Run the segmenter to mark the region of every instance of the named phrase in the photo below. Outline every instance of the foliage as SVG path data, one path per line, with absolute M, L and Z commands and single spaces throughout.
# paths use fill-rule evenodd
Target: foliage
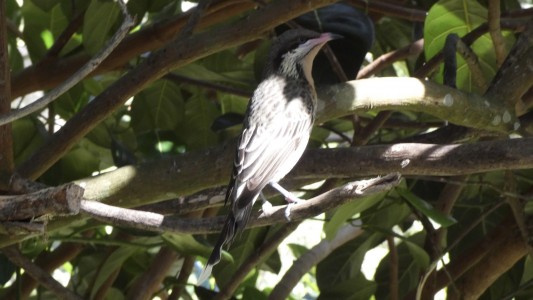
M 322 260 L 315 260 L 288 297 L 292 299 L 414 299 L 419 291 L 421 299 L 455 297 L 489 299 L 532 299 L 533 269 L 525 242 L 530 239 L 532 171 L 530 165 L 514 170 L 506 166 L 505 156 L 497 169 L 466 174 L 460 168 L 448 176 L 436 176 L 432 171 L 406 176 L 400 186 L 389 192 L 375 194 L 337 207 L 318 216 L 321 230 L 306 230 L 311 222 L 304 221 L 293 235 L 256 260 L 254 269 L 241 275 L 240 267 L 276 238 L 285 223 L 246 230 L 223 256 L 213 273 L 215 279 L 196 287 L 197 279 L 217 237 L 211 229 L 201 234 L 158 233 L 108 224 L 89 217 L 41 216 L 23 222 L 50 222 L 45 235 L 12 235 L 0 230 L 0 247 L 16 243 L 24 256 L 34 261 L 36 266 L 62 280 L 68 289 L 86 299 L 170 298 L 209 299 L 242 275 L 231 295 L 245 299 L 265 299 L 283 283 L 282 277 L 294 260 L 305 256 L 316 242 L 334 243 L 343 227 L 360 226 L 361 234 L 326 251 Z M 11 123 L 15 169 L 51 187 L 71 182 L 83 183 L 104 173 L 111 178 L 104 186 L 87 186 L 86 197 L 120 206 L 170 215 L 185 222 L 227 212 L 219 204 L 224 192 L 218 193 L 218 206 L 181 212 L 171 211 L 176 204 L 209 198 L 214 189 L 226 183 L 230 172 L 230 160 L 211 156 L 233 146 L 249 96 L 259 82 L 269 41 L 261 38 L 261 31 L 241 44 L 231 40 L 216 51 L 210 48 L 220 33 L 216 30 L 247 19 L 254 10 L 247 1 L 213 1 L 194 26 L 191 37 L 181 35 L 192 10 L 184 13 L 186 0 L 137 0 L 126 3 L 137 22 L 122 45 L 93 73 L 64 94 L 46 108 Z M 117 2 L 101 0 L 6 0 L 7 36 L 8 63 L 12 81 L 12 108 L 22 107 L 61 83 L 101 49 L 120 26 L 123 18 Z M 366 60 L 364 68 L 377 77 L 413 77 L 440 53 L 450 32 L 464 37 L 489 20 L 490 5 L 485 1 L 466 0 L 414 1 L 408 9 L 394 1 L 378 0 L 364 4 L 360 1 L 348 1 L 369 15 L 375 28 L 375 41 L 368 56 L 372 60 L 410 45 L 413 50 L 394 61 L 383 60 L 377 69 Z M 527 139 L 528 131 L 497 133 L 480 131 L 478 123 L 462 128 L 398 102 L 399 111 L 381 111 L 379 105 L 351 116 L 331 119 L 315 126 L 309 147 L 322 150 L 411 142 L 439 144 L 476 143 L 486 140 Z M 59 297 L 27 275 L 6 253 L 0 255 L 0 299 L 30 298 L 51 299 Z M 505 106 L 514 116 L 531 121 L 531 99 L 492 99 L 485 88 L 478 85 L 466 59 L 457 54 L 457 89 L 485 97 L 487 106 Z M 128 178 L 114 175 L 135 165 L 134 174 L 159 163 L 168 162 L 158 175 L 183 172 L 184 181 L 205 180 L 197 185 L 179 183 L 165 190 L 162 177 L 135 187 L 126 199 L 113 196 Z M 514 48 L 532 10 L 521 9 L 517 0 L 487 1 L 501 6 L 505 54 Z M 471 44 L 485 81 L 496 85 L 499 68 L 492 35 L 487 31 Z M 329 178 L 306 178 L 289 182 L 307 198 L 361 177 L 346 178 L 333 172 Z M 156 63 L 176 37 L 184 39 L 172 46 L 202 52 L 185 63 L 162 67 Z M 57 140 L 66 153 L 45 153 L 50 139 L 66 133 L 69 126 L 81 120 L 89 133 Z M 442 84 L 444 65 L 440 63 L 421 77 Z M 118 87 L 120 79 L 153 66 L 153 70 Z M 53 156 L 51 166 L 39 165 L 35 153 Z M 89 105 L 107 112 L 90 120 Z M 0 193 L 13 195 L 2 175 Z M 125 100 L 112 105 L 123 87 Z M 348 162 L 330 161 L 332 170 Z M 424 38 L 424 48 L 415 49 L 418 38 Z M 208 159 L 210 169 L 202 169 L 202 159 Z M 422 153 L 421 159 L 431 161 L 431 153 Z M 251 35 L 249 28 L 241 28 L 242 33 Z M 209 39 L 202 33 L 215 32 Z M 277 26 L 288 20 L 274 20 Z M 451 114 L 463 114 L 450 107 Z M 531 86 L 520 86 L 526 92 Z

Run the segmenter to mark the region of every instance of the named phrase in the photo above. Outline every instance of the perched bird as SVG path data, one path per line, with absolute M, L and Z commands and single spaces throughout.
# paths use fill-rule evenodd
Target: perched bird
M 252 206 L 266 185 L 270 185 L 279 190 L 289 201 L 297 199 L 277 183 L 293 168 L 302 155 L 307 145 L 315 118 L 316 96 L 312 75 L 312 66 L 314 58 L 325 43 L 340 36 L 329 33 L 318 33 L 303 29 L 287 30 L 273 42 L 265 68 L 263 79 L 254 92 L 247 109 L 235 156 L 232 175 L 226 195 L 226 203 L 230 202 L 231 208 L 222 231 L 204 270 L 199 279 L 200 284 L 210 276 L 213 266 L 220 261 L 222 248 L 231 244 L 237 234 L 243 230 L 251 214 Z

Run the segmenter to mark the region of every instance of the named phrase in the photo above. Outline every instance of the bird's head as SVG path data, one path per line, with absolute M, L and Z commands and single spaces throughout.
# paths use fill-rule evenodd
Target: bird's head
M 338 35 L 329 33 L 318 33 L 313 31 L 302 29 L 293 29 L 285 32 L 274 41 L 270 52 L 265 75 L 268 76 L 275 74 L 297 79 L 304 78 L 311 84 L 313 84 L 312 73 L 312 66 L 314 58 L 324 44 L 331 40 L 342 37 Z

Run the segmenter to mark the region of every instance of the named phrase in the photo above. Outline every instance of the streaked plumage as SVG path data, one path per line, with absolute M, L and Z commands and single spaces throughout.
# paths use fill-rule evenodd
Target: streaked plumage
M 316 106 L 316 95 L 311 75 L 313 59 L 323 45 L 335 36 L 327 33 L 321 34 L 306 30 L 288 30 L 274 42 L 265 69 L 264 78 L 255 91 L 249 103 L 238 144 L 231 178 L 226 196 L 226 202 L 230 202 L 231 208 L 223 229 L 199 281 L 202 282 L 209 277 L 213 266 L 220 261 L 222 247 L 231 244 L 237 234 L 243 230 L 250 216 L 253 204 L 266 184 L 278 182 L 292 169 L 300 158 L 307 145 L 313 124 Z

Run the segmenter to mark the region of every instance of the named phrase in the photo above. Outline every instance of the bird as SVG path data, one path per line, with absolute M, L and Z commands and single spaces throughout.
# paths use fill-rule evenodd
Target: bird
M 265 66 L 262 79 L 249 101 L 242 128 L 237 144 L 231 177 L 225 197 L 225 206 L 229 202 L 231 206 L 222 230 L 203 271 L 198 280 L 199 284 L 203 283 L 211 274 L 213 267 L 220 262 L 222 247 L 229 247 L 237 235 L 242 232 L 250 218 L 253 205 L 268 184 L 276 189 L 290 202 L 299 200 L 277 183 L 296 165 L 307 145 L 314 121 L 317 101 L 312 74 L 313 60 L 321 48 L 329 41 L 341 37 L 331 33 L 319 33 L 304 29 L 292 29 L 283 33 L 273 41 Z

